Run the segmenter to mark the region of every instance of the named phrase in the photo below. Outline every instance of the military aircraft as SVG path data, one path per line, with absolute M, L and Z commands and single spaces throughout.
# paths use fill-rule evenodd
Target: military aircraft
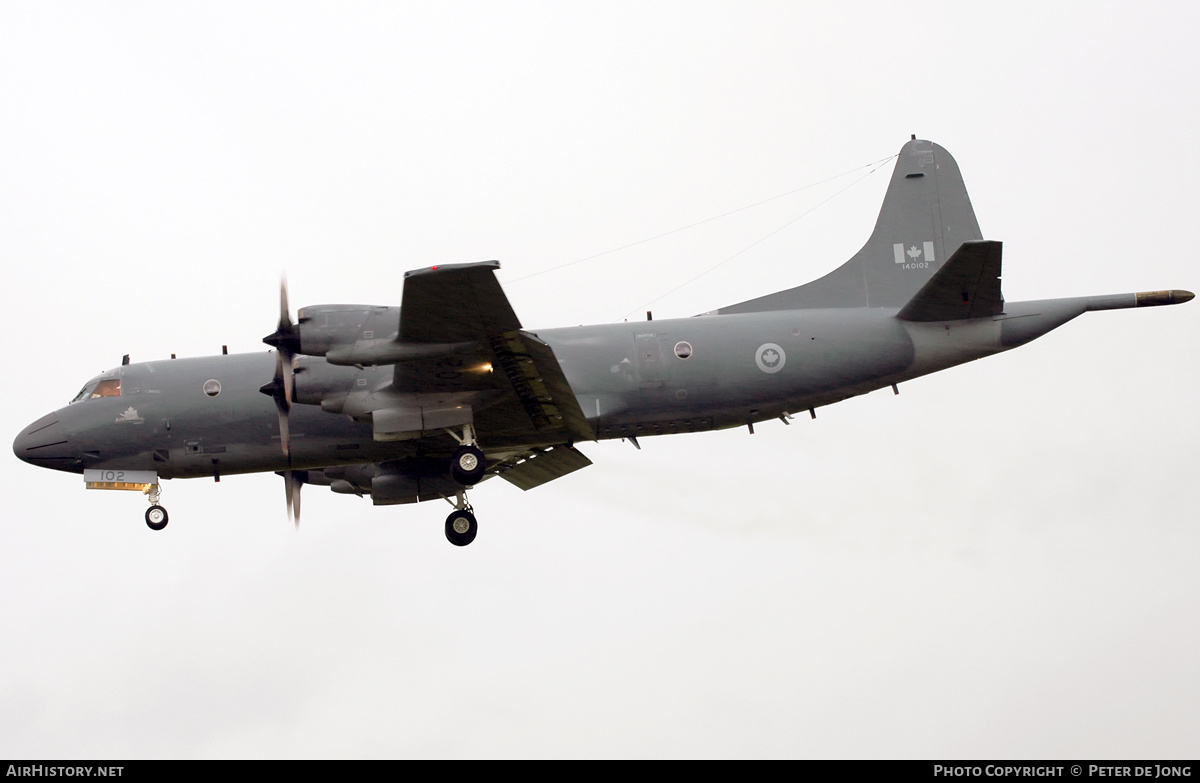
M 90 379 L 69 404 L 32 422 L 14 440 L 15 455 L 32 464 L 83 475 L 86 488 L 137 490 L 149 496 L 146 524 L 157 531 L 168 525 L 159 480 L 272 471 L 284 477 L 288 511 L 298 527 L 301 486 L 311 483 L 387 505 L 445 499 L 455 508 L 445 521 L 445 535 L 456 546 L 471 544 L 479 528 L 466 492 L 485 479 L 499 476 L 526 491 L 591 464 L 576 444 L 601 439 L 640 437 L 745 426 L 817 408 L 1025 344 L 1088 311 L 1186 303 L 1194 294 L 1175 290 L 1006 303 L 1001 292 L 1001 242 L 983 239 L 958 166 L 944 147 L 914 137 L 900 151 L 874 231 L 857 255 L 814 282 L 721 308 L 697 317 L 538 330 L 523 328 L 495 277 L 496 261 L 427 267 L 405 273 L 400 306 L 320 305 L 301 309 L 293 322 L 282 285 L 278 326 L 265 340 L 273 352 L 128 363 Z

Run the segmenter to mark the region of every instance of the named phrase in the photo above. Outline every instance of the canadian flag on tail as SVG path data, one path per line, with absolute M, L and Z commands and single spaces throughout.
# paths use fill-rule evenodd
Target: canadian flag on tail
M 934 247 L 933 242 L 927 241 L 923 243 L 923 249 L 918 247 L 914 244 L 906 249 L 904 244 L 898 243 L 893 245 L 895 264 L 913 263 L 918 261 L 922 261 L 926 263 L 931 263 L 935 261 Z

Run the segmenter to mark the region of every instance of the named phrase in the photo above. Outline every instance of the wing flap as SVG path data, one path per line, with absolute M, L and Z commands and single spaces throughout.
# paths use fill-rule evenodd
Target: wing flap
M 1002 243 L 998 241 L 972 241 L 964 243 L 898 313 L 897 318 L 910 321 L 939 321 L 960 320 L 998 315 L 1003 311 L 1004 299 L 1001 291 Z
M 594 435 L 560 366 L 550 347 L 531 333 L 516 330 L 491 341 L 495 363 L 508 379 L 535 430 L 561 429 L 569 433 L 573 439 L 593 439 Z
M 509 467 L 501 466 L 499 476 L 525 491 L 546 483 L 592 464 L 588 458 L 572 446 L 558 446 L 542 451 L 536 451 L 522 461 L 516 462 Z

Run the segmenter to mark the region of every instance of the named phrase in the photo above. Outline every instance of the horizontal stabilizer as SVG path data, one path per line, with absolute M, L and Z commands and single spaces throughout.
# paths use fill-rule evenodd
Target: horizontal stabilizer
M 1004 302 L 1001 290 L 1001 268 L 1002 242 L 981 240 L 964 242 L 959 248 L 898 313 L 899 319 L 911 321 L 950 321 L 993 316 L 1003 312 Z
M 557 446 L 545 451 L 536 452 L 526 459 L 508 468 L 501 468 L 500 477 L 508 481 L 523 490 L 528 490 L 592 464 L 588 458 L 572 446 Z

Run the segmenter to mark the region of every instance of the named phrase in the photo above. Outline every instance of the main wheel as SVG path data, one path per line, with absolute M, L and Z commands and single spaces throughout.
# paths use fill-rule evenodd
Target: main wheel
M 153 530 L 161 530 L 167 526 L 168 522 L 168 515 L 166 509 L 159 505 L 152 505 L 146 512 L 145 516 L 146 524 Z
M 455 452 L 452 458 L 450 471 L 453 479 L 462 486 L 472 486 L 482 479 L 486 470 L 486 459 L 482 451 L 473 446 L 463 446 Z
M 464 510 L 457 510 L 450 514 L 445 523 L 445 534 L 450 543 L 460 547 L 468 545 L 475 539 L 478 527 L 476 519 L 471 512 Z

